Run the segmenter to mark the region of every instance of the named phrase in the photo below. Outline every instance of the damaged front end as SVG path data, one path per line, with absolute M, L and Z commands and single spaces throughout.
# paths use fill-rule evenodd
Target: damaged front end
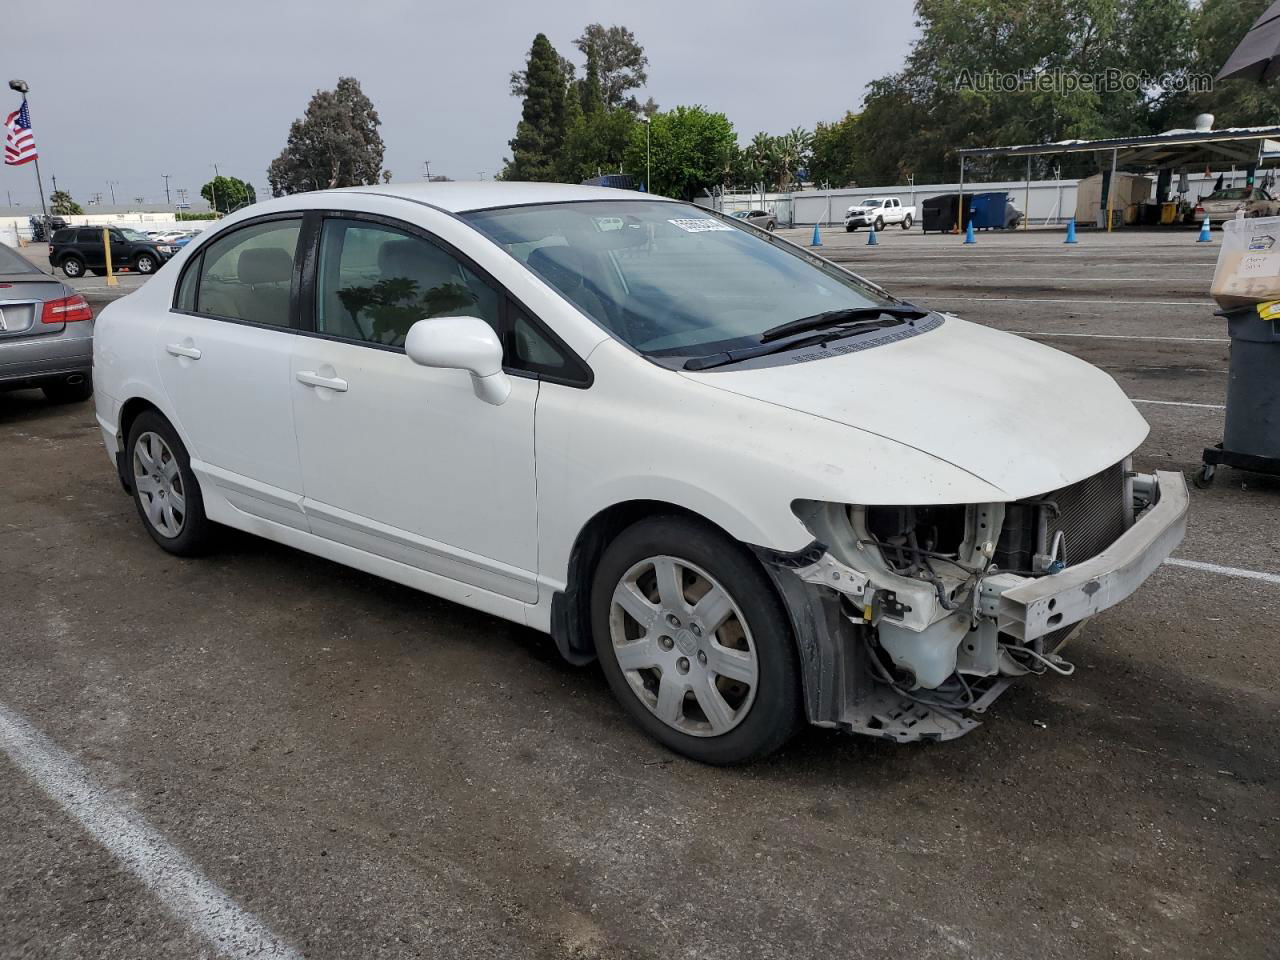
M 794 554 L 760 551 L 787 604 L 799 643 L 809 717 L 813 723 L 901 741 L 955 738 L 979 724 L 977 718 L 1016 677 L 1050 671 L 1069 676 L 1073 668 L 1056 652 L 1089 618 L 1132 594 L 1183 539 L 1188 498 L 1182 474 L 1133 475 L 1127 461 L 1046 495 L 1007 503 L 912 506 L 868 506 L 800 501 L 793 508 L 816 538 L 809 548 Z

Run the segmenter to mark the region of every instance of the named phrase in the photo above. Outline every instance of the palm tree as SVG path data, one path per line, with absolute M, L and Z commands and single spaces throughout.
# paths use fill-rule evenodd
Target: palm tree
M 795 176 L 796 172 L 807 166 L 811 156 L 813 141 L 813 133 L 798 127 L 774 139 L 779 188 L 783 191 L 787 190 Z

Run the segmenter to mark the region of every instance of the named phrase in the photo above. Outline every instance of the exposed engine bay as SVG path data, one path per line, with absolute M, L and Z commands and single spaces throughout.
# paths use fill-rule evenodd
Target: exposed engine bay
M 1075 670 L 1057 651 L 1092 615 L 1131 593 L 1181 537 L 1185 511 L 1185 484 L 1181 485 L 1182 507 L 1169 502 L 1158 524 L 1148 524 L 1143 538 L 1125 537 L 1137 518 L 1161 496 L 1158 476 L 1134 476 L 1127 459 L 1077 483 L 1037 497 L 1006 503 L 912 506 L 864 506 L 803 501 L 793 507 L 816 538 L 813 548 L 785 562 L 796 577 L 835 592 L 843 620 L 851 627 L 844 642 L 854 644 L 862 692 L 846 703 L 840 726 L 901 740 L 956 737 L 977 724 L 976 718 L 1017 676 L 1053 672 L 1067 677 Z M 1110 549 L 1123 539 L 1139 548 L 1130 558 Z

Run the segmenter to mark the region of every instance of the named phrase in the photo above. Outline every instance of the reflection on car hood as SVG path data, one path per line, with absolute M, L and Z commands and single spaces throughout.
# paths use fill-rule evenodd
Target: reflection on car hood
M 1006 492 L 1011 500 L 1049 492 L 1091 475 L 1129 455 L 1143 440 L 1150 428 L 1110 376 L 1087 363 L 1033 341 L 950 317 L 934 331 L 872 349 L 811 361 L 750 370 L 734 369 L 683 374 L 705 384 L 843 424 L 910 446 L 957 467 Z

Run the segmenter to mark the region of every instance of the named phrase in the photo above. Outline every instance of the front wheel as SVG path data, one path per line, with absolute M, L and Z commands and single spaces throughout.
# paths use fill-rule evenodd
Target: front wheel
M 156 259 L 150 254 L 144 253 L 137 256 L 134 262 L 134 266 L 137 272 L 144 275 L 150 274 L 154 272 L 156 268 Z
M 148 411 L 139 415 L 130 428 L 126 450 L 127 479 L 139 514 L 149 534 L 156 543 L 168 552 L 181 556 L 193 556 L 204 552 L 212 542 L 215 530 L 204 512 L 201 490 L 191 469 L 188 453 L 171 424 L 158 412 Z
M 846 232 L 852 233 L 857 231 L 857 227 L 853 225 L 846 225 Z
M 883 232 L 885 224 L 883 217 L 877 217 L 874 222 L 874 229 L 878 232 Z
M 913 222 L 911 215 L 908 214 L 904 219 L 902 223 L 902 230 L 910 230 L 912 226 Z
M 710 525 L 670 515 L 641 521 L 621 533 L 607 548 L 597 568 L 592 590 L 592 626 L 597 653 L 612 691 L 635 724 L 664 745 L 695 760 L 713 764 L 735 764 L 765 756 L 785 744 L 802 722 L 801 692 L 790 625 L 772 584 L 752 554 Z

